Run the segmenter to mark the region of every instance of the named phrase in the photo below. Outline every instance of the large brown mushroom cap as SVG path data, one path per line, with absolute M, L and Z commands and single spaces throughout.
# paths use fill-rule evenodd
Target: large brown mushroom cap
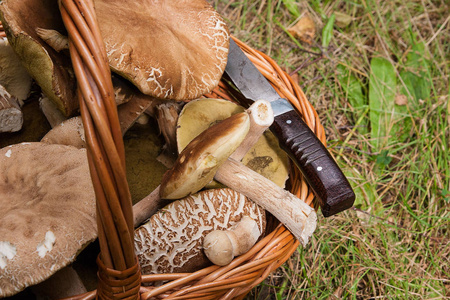
M 42 143 L 24 143 L 0 149 L 0 226 L 0 297 L 12 295 L 31 285 L 41 282 L 57 271 L 74 260 L 77 253 L 89 242 L 96 238 L 95 197 L 89 173 L 85 150 L 63 145 L 49 145 Z
M 184 0 L 176 1 L 162 0 L 158 1 L 152 0 L 129 1 L 113 0 L 95 0 L 95 6 L 101 32 L 104 39 L 110 66 L 114 71 L 133 82 L 143 93 L 159 98 L 176 100 L 195 99 L 210 91 L 218 84 L 226 65 L 229 43 L 229 33 L 225 22 L 206 0 Z

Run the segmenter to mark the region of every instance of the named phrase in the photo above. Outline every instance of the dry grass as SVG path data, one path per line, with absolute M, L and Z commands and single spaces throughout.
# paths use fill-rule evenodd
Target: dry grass
M 253 47 L 270 55 L 285 69 L 298 77 L 299 83 L 317 110 L 327 131 L 329 147 L 355 188 L 358 198 L 354 208 L 329 219 L 321 218 L 312 242 L 306 249 L 300 249 L 275 273 L 249 295 L 247 299 L 334 299 L 347 298 L 364 299 L 397 298 L 439 299 L 450 298 L 450 226 L 449 195 L 450 168 L 449 151 L 450 129 L 449 79 L 450 51 L 450 23 L 449 6 L 443 1 L 305 1 L 223 1 L 215 0 L 214 5 L 227 21 L 233 34 Z M 370 124 L 367 111 L 356 110 L 350 103 L 349 98 L 337 73 L 338 64 L 343 66 L 358 78 L 366 95 L 371 72 L 371 58 L 382 57 L 392 62 L 399 79 L 399 90 L 404 84 L 398 75 L 411 48 L 411 32 L 425 45 L 425 57 L 430 63 L 429 79 L 431 83 L 430 99 L 419 99 L 419 106 L 409 111 L 402 121 L 413 124 L 405 140 L 393 136 L 388 144 L 376 151 L 371 144 Z M 317 31 L 315 41 L 312 46 L 294 40 L 284 31 L 306 13 L 315 21 Z M 352 17 L 351 23 L 343 28 L 334 27 L 332 40 L 327 50 L 321 48 L 321 31 L 333 12 L 340 12 Z M 284 5 L 290 2 L 294 3 L 301 14 L 296 18 Z M 379 163 L 382 157 L 387 158 L 387 164 Z

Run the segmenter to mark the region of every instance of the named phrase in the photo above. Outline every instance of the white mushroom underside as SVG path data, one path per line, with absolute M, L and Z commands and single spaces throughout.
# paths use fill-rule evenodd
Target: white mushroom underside
M 263 232 L 265 218 L 263 210 L 244 196 L 230 189 L 216 189 L 193 195 L 178 203 L 173 203 L 152 217 L 150 221 L 135 231 L 135 249 L 144 274 L 173 272 L 175 268 L 180 268 L 199 253 L 202 249 L 203 237 L 213 230 L 221 230 L 230 228 L 246 215 L 253 219 L 257 222 L 259 229 Z

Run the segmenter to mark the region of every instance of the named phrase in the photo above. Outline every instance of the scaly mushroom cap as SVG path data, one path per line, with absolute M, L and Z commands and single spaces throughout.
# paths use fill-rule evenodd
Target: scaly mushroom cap
M 249 130 L 250 122 L 248 114 L 244 112 L 232 116 L 209 128 L 193 139 L 179 155 L 172 169 L 166 172 L 162 180 L 160 191 L 161 198 L 166 199 L 179 199 L 198 191 L 212 180 L 217 170 L 237 148 L 242 142 Z
M 153 0 L 125 1 L 119 0 L 95 0 L 95 6 L 101 32 L 104 39 L 109 62 L 112 69 L 135 84 L 143 93 L 159 98 L 178 100 L 195 99 L 208 92 L 218 85 L 226 65 L 229 43 L 229 34 L 228 29 L 224 21 L 208 2 L 204 0 L 181 0 L 177 1 L 161 0 L 157 1 Z
M 237 113 L 244 111 L 243 107 L 229 101 L 218 99 L 197 99 L 186 104 L 180 114 L 177 124 L 177 143 L 178 151 L 181 152 L 189 142 L 202 132 L 211 126 Z M 278 141 L 271 131 L 266 131 L 264 134 L 242 159 L 242 163 L 248 167 L 274 182 L 281 187 L 284 187 L 289 173 L 289 162 L 287 154 L 279 147 Z M 209 187 L 217 187 L 218 183 L 214 185 L 209 185 Z
M 36 28 L 54 29 L 64 34 L 65 30 L 59 11 L 57 0 L 3 0 L 0 5 L 1 19 L 3 25 L 9 41 L 12 46 L 30 75 L 38 84 L 47 97 L 56 104 L 61 111 L 67 116 L 73 114 L 78 107 L 78 102 L 75 96 L 76 90 L 76 82 L 71 65 L 70 58 L 61 53 L 55 51 L 37 35 Z
M 23 143 L 0 149 L 0 226 L 0 297 L 10 296 L 31 285 L 41 282 L 63 267 L 74 261 L 76 255 L 88 243 L 96 238 L 95 196 L 90 177 L 86 155 L 86 150 L 67 146 L 38 143 Z
M 135 230 L 135 249 L 143 274 L 181 272 L 191 272 L 206 266 L 209 262 L 202 249 L 203 239 L 210 232 L 214 230 L 225 230 L 230 228 L 246 216 L 250 217 L 257 222 L 260 233 L 265 231 L 265 211 L 243 195 L 229 188 L 203 191 L 170 204 L 151 217 L 149 221 Z

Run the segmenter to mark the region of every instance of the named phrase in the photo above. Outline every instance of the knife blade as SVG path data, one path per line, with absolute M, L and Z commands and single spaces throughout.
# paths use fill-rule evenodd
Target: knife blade
M 282 98 L 275 90 L 235 42 L 230 37 L 230 46 L 225 74 L 240 92 L 250 103 L 260 99 L 268 100 L 271 104 L 274 114 L 274 122 L 270 129 L 278 139 L 280 147 L 285 151 L 300 170 L 317 198 L 324 216 L 328 217 L 352 207 L 355 199 L 355 194 L 347 179 L 326 148 L 308 126 L 287 99 Z

